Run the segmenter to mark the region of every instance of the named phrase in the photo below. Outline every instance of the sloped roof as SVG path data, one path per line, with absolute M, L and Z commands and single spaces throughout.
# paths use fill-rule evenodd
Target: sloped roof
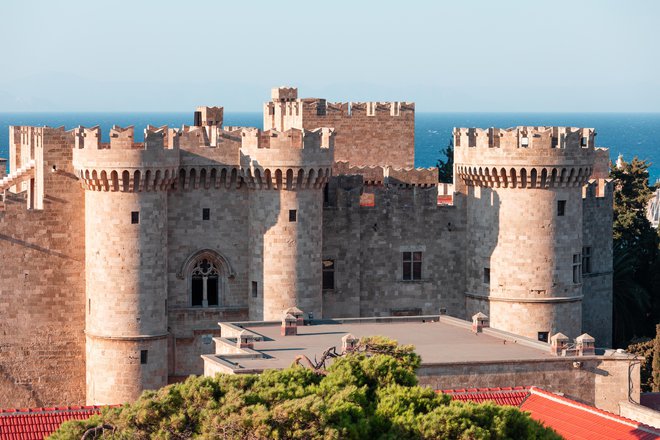
M 520 409 L 530 413 L 531 417 L 552 428 L 565 438 L 578 440 L 587 439 L 614 439 L 623 440 L 627 439 L 650 440 L 660 438 L 660 431 L 654 428 L 632 420 L 572 400 L 532 386 L 530 390 L 530 396 L 521 404 Z
M 32 409 L 16 409 L 0 410 L 0 440 L 42 440 L 59 428 L 62 423 L 69 420 L 84 420 L 93 415 L 100 413 L 102 407 L 96 406 L 70 406 L 68 407 L 34 408 Z
M 531 387 L 499 388 L 483 388 L 448 390 L 439 391 L 451 395 L 454 400 L 482 403 L 488 401 L 501 405 L 517 406 L 523 411 L 530 413 L 532 418 L 555 430 L 562 436 L 570 440 L 603 439 L 624 440 L 628 439 L 643 440 L 660 439 L 660 430 L 638 422 L 570 399 L 533 386 Z
M 499 387 L 495 388 L 476 388 L 448 390 L 440 391 L 445 394 L 450 394 L 453 400 L 474 402 L 479 403 L 490 401 L 499 405 L 520 406 L 521 404 L 529 394 L 530 387 Z

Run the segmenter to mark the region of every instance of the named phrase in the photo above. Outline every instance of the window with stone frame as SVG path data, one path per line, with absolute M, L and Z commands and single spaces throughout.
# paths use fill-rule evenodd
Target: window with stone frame
M 581 282 L 582 264 L 581 256 L 578 252 L 577 254 L 573 254 L 573 274 L 572 272 L 573 278 L 573 282 L 574 284 L 578 284 Z
M 208 258 L 200 258 L 193 267 L 191 274 L 191 305 L 194 307 L 211 307 L 219 305 L 219 271 L 214 262 Z
M 407 252 L 402 252 L 402 280 L 407 281 L 422 280 L 422 251 L 414 251 L 410 252 L 406 251 Z

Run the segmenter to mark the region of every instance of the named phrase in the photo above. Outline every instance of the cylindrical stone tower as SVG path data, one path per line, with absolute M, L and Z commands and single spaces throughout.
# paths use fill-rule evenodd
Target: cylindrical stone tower
M 582 235 L 582 187 L 590 176 L 594 165 L 594 129 L 554 127 L 517 127 L 509 129 L 454 129 L 455 157 L 455 189 L 466 196 L 467 214 L 466 302 L 467 318 L 480 311 L 489 315 L 491 327 L 545 341 L 557 331 L 575 338 L 581 333 L 582 301 L 581 270 Z
M 78 129 L 73 159 L 75 168 L 85 190 L 86 278 L 86 379 L 88 404 L 118 404 L 134 400 L 146 389 L 154 389 L 167 385 L 167 191 L 177 173 L 179 158 L 177 149 L 165 146 L 166 129 L 146 129 L 144 145 L 133 143 L 133 126 L 126 129 L 115 127 L 110 132 L 111 144 L 99 144 L 100 129 Z
M 322 234 L 323 188 L 331 172 L 333 160 L 333 129 L 321 128 L 313 131 L 293 129 L 284 132 L 249 130 L 244 131 L 241 152 L 241 165 L 244 177 L 249 186 L 249 249 L 250 261 L 249 312 L 251 320 L 280 320 L 284 310 L 295 306 L 317 318 L 322 317 Z

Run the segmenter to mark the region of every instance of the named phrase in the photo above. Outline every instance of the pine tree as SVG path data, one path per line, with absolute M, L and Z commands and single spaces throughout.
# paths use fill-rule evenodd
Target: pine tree
M 446 148 L 440 151 L 447 157 L 446 162 L 441 159 L 437 160 L 438 176 L 438 181 L 444 183 L 452 183 L 453 181 L 454 150 L 453 139 L 450 140 Z

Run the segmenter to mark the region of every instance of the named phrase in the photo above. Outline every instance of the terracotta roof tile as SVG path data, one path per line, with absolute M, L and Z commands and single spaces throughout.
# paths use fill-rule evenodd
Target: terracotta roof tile
M 0 440 L 41 440 L 54 432 L 64 422 L 70 420 L 84 420 L 95 414 L 100 413 L 102 407 L 96 406 L 73 406 L 69 407 L 60 407 L 38 408 L 29 409 L 27 408 L 0 410 Z
M 519 406 L 530 393 L 529 387 L 498 387 L 496 388 L 477 388 L 463 389 L 445 390 L 439 391 L 445 394 L 450 394 L 453 400 L 464 401 L 468 401 L 476 403 L 482 403 L 488 401 L 494 402 L 499 405 Z

